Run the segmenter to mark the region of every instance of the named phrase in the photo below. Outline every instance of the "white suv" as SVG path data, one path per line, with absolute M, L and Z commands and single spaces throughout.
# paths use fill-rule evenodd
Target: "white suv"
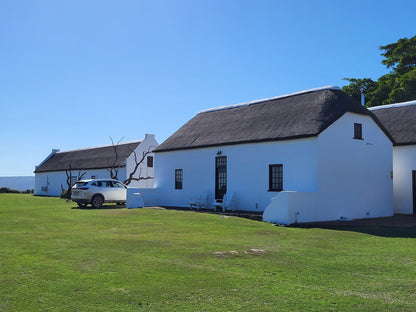
M 110 203 L 124 204 L 126 201 L 126 194 L 127 186 L 120 182 L 116 180 L 110 179 L 96 179 L 94 180 L 83 180 L 77 181 L 74 185 L 71 190 L 71 197 L 72 201 L 76 202 L 80 207 L 86 207 L 87 204 L 91 204 L 93 208 L 101 208 L 104 203 Z

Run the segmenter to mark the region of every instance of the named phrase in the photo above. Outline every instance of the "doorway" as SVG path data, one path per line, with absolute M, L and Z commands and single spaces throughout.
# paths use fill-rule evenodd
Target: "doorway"
M 215 199 L 221 201 L 223 200 L 223 196 L 224 196 L 227 190 L 227 157 L 225 156 L 217 156 L 215 160 Z

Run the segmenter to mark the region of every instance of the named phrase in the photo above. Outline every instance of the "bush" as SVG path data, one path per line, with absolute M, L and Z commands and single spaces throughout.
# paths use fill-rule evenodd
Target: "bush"
M 33 194 L 34 192 L 34 190 L 32 189 L 28 189 L 24 191 L 22 191 L 11 189 L 7 187 L 1 187 L 0 189 L 0 193 L 7 193 L 24 194 Z
M 68 196 L 67 192 L 68 194 L 67 190 L 63 190 L 61 194 L 60 193 L 60 198 L 65 199 L 67 199 L 67 194 Z

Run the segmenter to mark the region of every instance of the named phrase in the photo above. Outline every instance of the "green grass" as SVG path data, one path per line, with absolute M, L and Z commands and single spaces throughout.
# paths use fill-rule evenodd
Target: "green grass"
M 239 218 L 225 218 L 215 215 L 184 211 L 149 209 L 109 209 L 91 210 L 73 209 L 75 205 L 56 198 L 34 197 L 30 195 L 0 194 L 0 311 L 416 311 L 416 229 L 377 229 L 353 228 L 340 230 L 315 228 L 287 228 Z

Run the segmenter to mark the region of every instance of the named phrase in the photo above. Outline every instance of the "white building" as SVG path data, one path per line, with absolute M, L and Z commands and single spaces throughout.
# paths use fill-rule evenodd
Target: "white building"
M 143 160 L 138 167 L 132 178 L 146 178 L 138 181 L 132 180 L 129 186 L 145 188 L 153 187 L 153 181 L 154 172 L 153 163 L 153 149 L 159 146 L 153 134 L 147 134 L 143 140 L 119 144 L 115 146 L 111 145 L 73 150 L 60 152 L 59 150 L 54 149 L 50 155 L 40 164 L 35 168 L 35 195 L 54 196 L 60 196 L 62 189 L 68 189 L 67 177 L 70 177 L 71 185 L 81 178 L 86 179 L 111 178 L 110 169 L 117 172 L 117 178 L 121 181 L 125 181 L 135 169 L 136 164 Z
M 394 212 L 401 214 L 416 214 L 416 101 L 406 102 L 394 104 L 369 108 L 378 118 L 389 132 L 394 139 L 393 156 L 393 182 L 394 204 Z
M 140 190 L 146 205 L 182 206 L 186 207 L 197 198 L 207 198 L 208 206 L 213 206 L 214 201 L 221 201 L 226 193 L 232 199 L 230 209 L 263 212 L 263 220 L 286 224 L 317 221 L 334 220 L 341 218 L 367 218 L 393 215 L 392 172 L 392 140 L 375 116 L 337 87 L 326 87 L 268 99 L 202 111 L 155 149 L 155 177 L 153 190 Z

